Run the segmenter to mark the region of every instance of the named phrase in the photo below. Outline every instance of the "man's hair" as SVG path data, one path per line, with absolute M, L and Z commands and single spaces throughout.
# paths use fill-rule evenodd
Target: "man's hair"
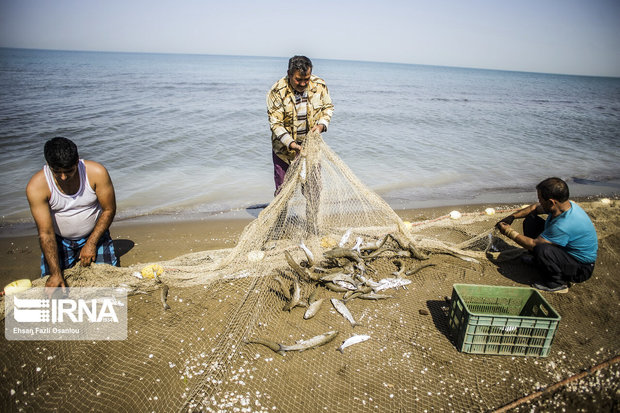
M 559 178 L 555 177 L 551 177 L 544 180 L 537 185 L 536 188 L 540 193 L 542 199 L 546 201 L 552 199 L 553 199 L 559 202 L 566 202 L 569 198 L 569 190 L 568 186 L 565 181 Z
M 304 56 L 294 56 L 289 59 L 288 72 L 289 75 L 293 75 L 297 71 L 305 75 L 307 72 L 312 70 L 312 63 L 310 59 Z
M 44 148 L 44 153 L 45 159 L 49 166 L 54 169 L 61 169 L 70 168 L 74 166 L 78 163 L 79 159 L 78 149 L 74 142 L 64 137 L 56 137 L 46 141 Z

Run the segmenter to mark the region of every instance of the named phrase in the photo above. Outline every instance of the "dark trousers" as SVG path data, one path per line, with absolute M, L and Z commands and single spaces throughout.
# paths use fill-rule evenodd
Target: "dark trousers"
M 280 188 L 284 181 L 285 176 L 289 166 L 286 162 L 281 159 L 272 151 L 272 156 L 274 168 L 274 175 L 275 187 L 276 187 L 275 191 L 274 196 L 278 194 Z
M 594 263 L 588 264 L 580 262 L 565 251 L 564 248 L 554 244 L 544 243 L 536 246 L 533 251 L 536 264 L 543 272 L 544 276 L 544 281 L 547 286 L 552 288 L 572 282 L 577 283 L 585 281 L 591 277 L 594 267 Z M 531 213 L 524 219 L 523 226 L 524 235 L 535 239 L 543 232 L 545 221 L 540 217 Z

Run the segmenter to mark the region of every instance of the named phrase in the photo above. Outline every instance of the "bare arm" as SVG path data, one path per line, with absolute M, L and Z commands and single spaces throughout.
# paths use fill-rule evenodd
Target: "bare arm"
M 522 219 L 534 212 L 538 214 L 544 213 L 542 207 L 539 203 L 535 203 L 520 210 L 498 222 L 496 225 L 500 232 L 514 241 L 521 246 L 531 251 L 533 250 L 535 246 L 544 243 L 551 243 L 547 240 L 540 236 L 534 239 L 518 233 L 516 230 L 512 229 L 510 225 L 514 219 Z
M 40 171 L 32 177 L 26 188 L 26 193 L 32 215 L 36 223 L 41 249 L 50 270 L 50 276 L 46 283 L 46 287 L 64 287 L 66 284 L 60 266 L 58 255 L 58 248 L 50 211 L 49 206 L 49 197 L 51 196 L 43 171 Z
M 111 225 L 116 212 L 116 204 L 114 188 L 110 177 L 105 167 L 97 162 L 91 161 L 85 161 L 89 182 L 96 194 L 102 209 L 102 211 L 96 223 L 94 228 L 84 246 L 80 252 L 80 261 L 82 266 L 89 266 L 96 258 L 96 249 L 98 241 L 104 233 Z

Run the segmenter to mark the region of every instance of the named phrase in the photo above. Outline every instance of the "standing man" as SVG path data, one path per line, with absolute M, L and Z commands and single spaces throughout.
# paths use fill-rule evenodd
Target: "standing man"
M 82 266 L 89 266 L 92 262 L 103 263 L 119 266 L 110 235 L 109 228 L 116 213 L 116 205 L 114 188 L 106 168 L 97 162 L 79 159 L 77 147 L 71 140 L 61 137 L 57 137 L 45 142 L 44 153 L 47 164 L 31 178 L 25 190 L 32 214 L 36 224 L 42 253 L 41 262 L 41 276 L 50 275 L 46 283 L 46 287 L 66 287 L 63 270 L 73 267 L 79 261 Z
M 541 291 L 559 292 L 567 292 L 569 283 L 577 283 L 585 281 L 591 277 L 597 256 L 598 242 L 596 231 L 592 222 L 584 210 L 578 205 L 569 199 L 569 190 L 567 184 L 559 178 L 548 178 L 539 183 L 536 187 L 539 202 L 522 209 L 498 222 L 496 226 L 502 233 L 533 253 L 533 255 L 524 257 L 543 270 L 544 278 L 532 285 Z M 523 227 L 524 234 L 520 234 L 511 227 L 513 220 L 524 218 Z M 548 214 L 545 221 L 537 214 Z
M 301 150 L 304 139 L 310 131 L 322 133 L 327 130 L 334 108 L 324 80 L 312 74 L 312 62 L 306 56 L 294 56 L 289 61 L 287 75 L 274 84 L 267 95 L 267 107 L 272 138 L 274 173 L 275 184 L 277 193 L 284 180 L 285 174 L 290 164 L 294 160 Z

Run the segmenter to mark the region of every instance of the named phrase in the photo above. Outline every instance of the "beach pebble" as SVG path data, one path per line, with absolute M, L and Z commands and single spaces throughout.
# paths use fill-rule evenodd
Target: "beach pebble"
M 602 204 L 609 205 L 611 202 L 612 201 L 608 198 L 604 198 L 600 199 L 600 201 Z
M 420 309 L 419 312 L 420 315 L 428 315 L 430 314 L 428 310 L 424 309 Z
M 451 211 L 450 214 L 449 213 L 451 219 L 458 219 L 462 217 L 462 215 L 459 211 L 453 210 L 455 211 Z
M 494 208 L 486 208 L 485 210 L 485 214 L 488 215 L 494 215 L 496 211 L 495 210 Z

